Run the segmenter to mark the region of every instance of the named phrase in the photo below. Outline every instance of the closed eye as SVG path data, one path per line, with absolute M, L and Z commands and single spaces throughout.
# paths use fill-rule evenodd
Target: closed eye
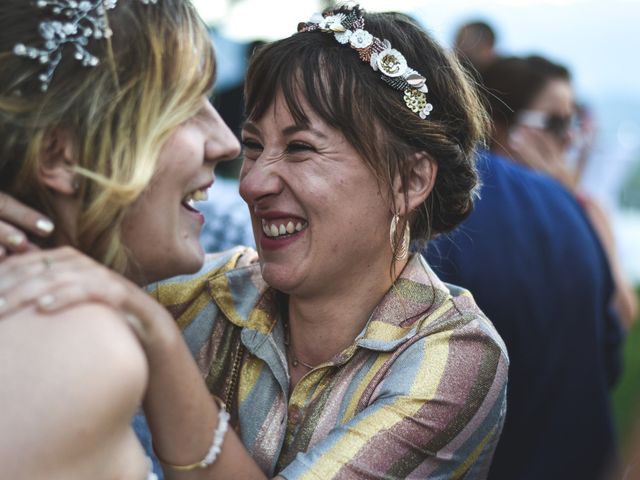
M 242 138 L 241 143 L 244 148 L 244 149 L 253 150 L 262 150 L 262 145 L 256 141 L 251 139 L 243 139 Z
M 291 143 L 287 145 L 287 153 L 293 154 L 297 153 L 306 152 L 314 152 L 315 148 L 308 144 L 300 142 L 294 142 L 296 143 Z

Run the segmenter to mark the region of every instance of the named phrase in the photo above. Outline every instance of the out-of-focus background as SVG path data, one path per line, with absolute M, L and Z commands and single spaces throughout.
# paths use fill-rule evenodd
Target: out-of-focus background
M 610 214 L 623 266 L 634 283 L 640 287 L 640 60 L 640 36 L 636 33 L 640 20 L 640 0 L 485 0 L 481 2 L 466 0 L 447 1 L 443 0 L 362 0 L 360 5 L 371 11 L 395 10 L 411 14 L 444 45 L 451 46 L 457 29 L 467 21 L 482 20 L 491 25 L 497 33 L 497 49 L 499 54 L 525 55 L 535 53 L 543 55 L 570 68 L 578 100 L 592 112 L 597 123 L 597 139 L 583 178 L 583 188 L 602 202 Z M 270 41 L 294 33 L 298 22 L 307 20 L 313 12 L 319 11 L 333 2 L 314 0 L 216 0 L 194 0 L 204 19 L 211 25 L 219 66 L 216 93 L 240 92 L 248 53 L 253 41 Z M 616 390 L 614 399 L 619 435 L 624 448 L 640 410 L 640 321 L 628 336 L 625 354 L 626 366 L 624 376 Z

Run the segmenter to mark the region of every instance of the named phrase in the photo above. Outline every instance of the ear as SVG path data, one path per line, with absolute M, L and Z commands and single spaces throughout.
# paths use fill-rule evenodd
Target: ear
M 405 198 L 401 182 L 400 175 L 396 174 L 394 181 L 394 199 L 400 215 L 405 216 L 415 209 L 425 201 L 433 189 L 438 169 L 437 163 L 425 152 L 417 152 L 408 160 L 412 162 L 412 167 L 408 177 L 406 186 L 408 199 L 408 203 L 405 205 Z
M 75 167 L 77 164 L 77 158 L 71 136 L 69 133 L 61 129 L 56 129 L 47 134 L 39 159 L 38 174 L 38 180 L 55 192 L 64 195 L 72 196 L 76 190 L 74 186 L 76 174 Z

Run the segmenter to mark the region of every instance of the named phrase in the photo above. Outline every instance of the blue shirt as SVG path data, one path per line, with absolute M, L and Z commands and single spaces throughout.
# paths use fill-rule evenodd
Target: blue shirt
M 431 242 L 427 254 L 428 260 L 442 280 L 468 288 L 505 341 L 511 359 L 506 423 L 495 454 L 489 479 L 594 479 L 614 455 L 615 447 L 609 392 L 619 373 L 619 358 L 622 336 L 619 320 L 610 308 L 614 285 L 604 252 L 590 224 L 572 195 L 552 179 L 490 153 L 483 153 L 477 162 L 483 185 L 480 199 L 470 217 L 454 233 Z

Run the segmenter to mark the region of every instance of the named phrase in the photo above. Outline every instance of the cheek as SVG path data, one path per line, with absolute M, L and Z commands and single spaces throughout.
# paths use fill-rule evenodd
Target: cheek
M 376 244 L 388 236 L 388 208 L 381 194 L 377 188 L 371 188 L 369 184 L 350 183 L 346 181 L 342 183 L 338 193 L 331 195 L 324 205 L 326 214 L 335 231 L 331 242 L 334 247 L 338 248 L 345 243 L 345 238 L 349 238 L 348 243 L 355 245 Z
M 166 185 L 161 181 L 155 181 L 128 210 L 123 220 L 122 227 L 123 239 L 127 239 L 128 248 L 141 246 L 148 249 L 152 249 L 156 246 L 163 245 L 178 231 L 177 216 L 180 206 L 176 196 L 170 192 Z
M 176 175 L 179 177 L 180 172 L 188 171 L 191 164 L 200 164 L 204 156 L 204 141 L 200 135 L 186 127 L 181 127 L 170 137 L 162 148 L 158 160 L 156 177 L 166 176 L 170 178 Z

